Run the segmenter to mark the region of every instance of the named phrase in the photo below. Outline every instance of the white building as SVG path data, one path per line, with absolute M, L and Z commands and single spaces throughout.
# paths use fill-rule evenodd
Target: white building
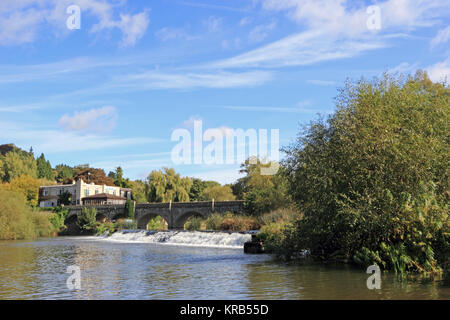
M 40 207 L 55 207 L 59 205 L 59 196 L 66 192 L 71 193 L 72 205 L 82 205 L 82 198 L 100 194 L 108 194 L 126 198 L 127 199 L 131 199 L 131 189 L 116 187 L 118 186 L 96 185 L 93 183 L 85 183 L 81 178 L 79 180 L 70 184 L 63 185 L 41 186 L 39 189 L 39 203 Z

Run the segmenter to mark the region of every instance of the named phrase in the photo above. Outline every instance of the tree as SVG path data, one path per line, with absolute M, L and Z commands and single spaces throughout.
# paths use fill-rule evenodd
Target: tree
M 2 182 L 9 182 L 18 177 L 22 175 L 27 175 L 36 178 L 37 176 L 37 167 L 35 159 L 26 152 L 11 151 L 4 156 L 0 158 L 1 171 L 0 169 L 1 178 Z
M 52 168 L 50 162 L 46 160 L 44 154 L 42 153 L 40 157 L 36 159 L 37 169 L 37 177 L 39 178 L 43 178 L 49 180 L 54 180 L 54 173 Z
M 190 201 L 205 201 L 210 200 L 209 198 L 205 197 L 204 192 L 207 188 L 210 188 L 215 186 L 219 186 L 221 185 L 217 182 L 213 181 L 206 181 L 196 178 L 192 178 L 192 184 L 190 189 L 189 194 Z
M 437 272 L 447 259 L 450 251 L 448 210 L 449 180 L 449 155 L 450 91 L 448 85 L 431 82 L 425 73 L 419 71 L 415 77 L 402 78 L 387 75 L 370 81 L 347 82 L 336 99 L 337 111 L 325 121 L 321 119 L 313 122 L 300 133 L 296 143 L 285 149 L 287 156 L 284 165 L 290 193 L 304 215 L 287 237 L 290 241 L 286 246 L 286 257 L 302 249 L 309 249 L 314 256 L 324 259 L 346 259 L 362 265 L 376 264 L 402 273 L 408 271 Z
M 146 194 L 147 192 L 147 186 L 144 182 L 140 180 L 135 180 L 137 181 L 130 181 L 130 186 L 132 190 L 132 196 L 134 200 L 138 203 L 142 203 L 147 202 Z
M 171 201 L 176 202 L 180 202 L 189 201 L 189 193 L 192 183 L 191 179 L 187 177 L 182 177 L 171 168 L 163 168 L 163 170 L 155 171 L 151 172 L 147 179 L 148 185 L 147 200 L 150 202 L 167 202 Z
M 72 180 L 73 178 L 74 170 L 72 167 L 62 164 L 60 164 L 55 167 L 56 175 L 56 179 L 58 183 L 62 183 L 65 181 Z
M 131 183 L 129 179 L 123 177 L 123 170 L 120 166 L 118 167 L 117 167 L 115 172 L 109 172 L 108 177 L 114 180 L 114 185 L 118 186 L 122 188 L 131 188 Z
M 234 186 L 233 189 L 238 199 L 243 199 L 245 202 L 245 207 L 250 214 L 257 215 L 263 214 L 282 207 L 288 207 L 291 203 L 287 190 L 287 186 L 286 179 L 282 176 L 281 171 L 274 175 L 261 175 L 261 167 L 268 167 L 272 165 L 272 163 L 263 164 L 258 158 L 255 162 L 249 159 L 243 164 L 242 163 L 240 172 L 246 174 L 244 177 L 239 179 Z
M 30 206 L 34 207 L 38 206 L 39 186 L 43 184 L 48 184 L 46 180 L 38 179 L 25 174 L 19 177 L 15 177 L 11 182 L 3 184 L 1 188 L 12 191 L 22 195 L 26 198 L 27 202 Z
M 80 229 L 85 230 L 91 231 L 95 229 L 96 227 L 96 218 L 97 212 L 96 208 L 87 208 L 85 207 L 77 217 L 77 225 Z
M 66 191 L 63 191 L 58 197 L 58 204 L 61 205 L 70 205 L 72 202 L 72 194 L 70 192 Z
M 206 200 L 210 200 L 214 199 L 216 201 L 224 201 L 235 200 L 236 197 L 234 195 L 230 186 L 224 186 L 218 185 L 216 186 L 212 186 L 205 189 L 202 194 L 204 199 Z
M 105 171 L 102 169 L 95 168 L 91 168 L 85 165 L 74 168 L 73 179 L 70 179 L 70 181 L 66 181 L 66 183 L 70 183 L 72 180 L 76 180 L 81 179 L 87 183 L 93 183 L 99 185 L 105 185 L 114 186 L 114 180 L 106 176 Z

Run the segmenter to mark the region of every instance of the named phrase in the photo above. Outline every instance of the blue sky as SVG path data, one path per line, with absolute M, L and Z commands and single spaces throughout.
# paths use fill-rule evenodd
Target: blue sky
M 71 165 L 86 164 L 109 171 L 120 165 L 131 179 L 143 179 L 151 171 L 165 166 L 174 167 L 182 174 L 229 183 L 238 178 L 239 164 L 174 164 L 170 152 L 177 143 L 170 136 L 177 127 L 192 130 L 193 120 L 202 120 L 203 128 L 279 129 L 280 146 L 288 145 L 295 137 L 300 126 L 315 118 L 317 113 L 327 114 L 333 111 L 337 90 L 346 79 L 370 78 L 381 75 L 384 71 L 412 73 L 417 69 L 426 69 L 433 80 L 440 81 L 450 74 L 450 2 L 438 0 L 398 0 L 376 1 L 312 0 L 169 1 L 38 0 L 1 0 L 0 8 L 0 143 L 13 143 L 28 150 L 31 145 L 37 154 L 43 152 L 53 165 L 63 163 Z M 67 7 L 75 4 L 81 8 L 81 29 L 67 29 Z M 379 9 L 379 17 L 366 8 L 374 5 Z M 380 22 L 375 29 L 367 20 Z

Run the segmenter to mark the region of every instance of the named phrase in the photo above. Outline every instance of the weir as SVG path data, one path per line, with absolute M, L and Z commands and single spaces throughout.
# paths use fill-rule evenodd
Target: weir
M 145 203 L 135 204 L 135 217 L 139 229 L 145 229 L 149 221 L 156 216 L 160 216 L 166 220 L 169 229 L 184 229 L 184 225 L 189 218 L 193 216 L 199 216 L 206 219 L 211 215 L 215 213 L 220 214 L 224 214 L 228 212 L 237 213 L 245 213 L 244 201 L 239 200 L 237 201 L 224 201 L 186 202 L 152 203 Z M 76 222 L 76 218 L 85 207 L 90 208 L 95 208 L 97 211 L 97 220 L 101 220 L 105 219 L 109 221 L 126 218 L 125 205 L 105 205 L 83 206 L 80 205 L 76 206 L 67 206 L 68 212 L 66 223 Z

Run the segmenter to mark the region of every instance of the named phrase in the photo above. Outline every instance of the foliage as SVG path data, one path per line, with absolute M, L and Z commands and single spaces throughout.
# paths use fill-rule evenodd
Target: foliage
M 95 230 L 96 226 L 96 218 L 97 212 L 96 208 L 90 208 L 84 207 L 81 212 L 77 217 L 77 225 L 81 230 L 85 230 L 90 231 Z
M 287 185 L 285 177 L 278 172 L 273 175 L 262 175 L 260 170 L 264 167 L 269 167 L 273 163 L 264 164 L 258 159 L 249 159 L 244 163 L 242 164 L 240 172 L 246 174 L 246 176 L 239 179 L 233 187 L 234 192 L 238 198 L 245 200 L 246 211 L 253 215 L 258 215 L 269 212 L 276 209 L 289 206 L 291 202 L 290 202 L 287 191 Z
M 104 169 L 92 168 L 86 165 L 82 166 L 78 166 L 74 168 L 74 173 L 72 179 L 67 179 L 70 181 L 65 181 L 65 183 L 69 183 L 73 180 L 77 180 L 81 178 L 84 182 L 89 183 L 93 183 L 99 185 L 106 185 L 110 186 L 114 185 L 114 180 L 106 176 Z
M 210 200 L 214 199 L 216 201 L 224 201 L 235 200 L 235 196 L 233 195 L 232 190 L 230 186 L 226 186 L 216 185 L 215 186 L 207 187 L 202 193 L 202 198 L 207 201 Z
M 131 200 L 127 200 L 125 204 L 125 213 L 128 219 L 134 219 L 135 214 L 134 207 L 134 202 Z
M 58 203 L 61 205 L 70 205 L 72 202 L 72 194 L 70 192 L 66 191 L 63 191 L 58 197 Z
M 201 230 L 202 224 L 203 219 L 200 217 L 191 217 L 185 224 L 185 229 L 190 231 Z
M 73 178 L 74 173 L 74 169 L 72 167 L 62 164 L 60 164 L 55 167 L 56 175 L 56 179 L 58 183 L 62 183 L 65 181 L 71 181 Z
M 261 228 L 261 226 L 256 219 L 257 218 L 239 215 L 234 215 L 229 213 L 225 215 L 225 216 L 220 225 L 218 230 L 229 231 L 240 231 L 257 230 Z
M 147 226 L 147 230 L 167 230 L 168 228 L 167 222 L 160 216 L 156 216 L 148 222 Z
M 108 236 L 109 236 L 115 232 L 117 231 L 116 224 L 112 222 L 104 222 L 102 223 L 98 223 L 96 227 L 96 233 L 97 235 L 101 235 L 105 234 L 106 231 Z
M 40 178 L 52 181 L 55 179 L 54 172 L 49 161 L 46 160 L 44 155 L 42 152 L 41 156 L 36 159 L 37 173 L 37 177 Z
M 221 214 L 214 213 L 207 218 L 205 222 L 206 230 L 220 230 L 220 226 L 222 223 L 224 219 L 224 216 L 220 215 Z
M 1 188 L 15 192 L 21 194 L 26 198 L 27 202 L 30 206 L 34 207 L 38 206 L 39 186 L 46 184 L 52 184 L 52 182 L 42 179 L 37 179 L 31 176 L 27 175 L 23 175 L 14 178 L 10 183 L 4 183 Z
M 299 136 L 297 142 L 286 149 L 285 174 L 289 182 L 289 192 L 305 216 L 286 232 L 283 244 L 283 255 L 289 259 L 302 249 L 310 249 L 313 256 L 322 259 L 350 260 L 362 265 L 374 263 L 401 273 L 412 271 L 432 273 L 439 272 L 444 262 L 448 260 L 449 246 L 448 200 L 449 194 L 449 153 L 450 93 L 447 84 L 432 83 L 425 73 L 418 72 L 414 78 L 392 77 L 388 75 L 373 81 L 361 80 L 355 83 L 348 82 L 336 99 L 337 111 L 327 120 L 320 119 L 311 123 Z
M 122 188 L 131 188 L 131 183 L 129 179 L 123 177 L 123 170 L 120 166 L 118 167 L 117 167 L 115 172 L 109 172 L 108 177 L 114 180 L 114 185 L 115 185 Z
M 57 207 L 53 209 L 53 214 L 49 219 L 49 220 L 52 224 L 54 228 L 57 232 L 63 231 L 65 228 L 66 230 L 65 221 L 68 214 L 68 210 L 61 207 Z
M 130 187 L 132 190 L 132 196 L 134 200 L 138 203 L 142 203 L 147 202 L 146 193 L 146 185 L 143 181 L 139 180 L 134 180 L 136 181 L 130 181 Z
M 147 200 L 150 202 L 167 202 L 171 201 L 176 202 L 184 202 L 189 201 L 189 193 L 192 183 L 191 179 L 186 177 L 182 177 L 171 168 L 165 168 L 162 170 L 156 171 L 152 171 L 148 177 L 148 185 Z
M 216 186 L 220 186 L 221 185 L 217 182 L 213 181 L 206 181 L 196 178 L 192 178 L 192 184 L 190 189 L 189 194 L 190 201 L 207 201 L 213 199 L 211 198 L 207 198 L 207 195 L 204 194 L 205 190 Z
M 14 179 L 19 177 L 23 175 L 27 175 L 37 179 L 37 167 L 36 162 L 33 156 L 23 151 L 11 151 L 0 157 L 0 180 L 4 182 L 10 182 Z
M 48 219 L 48 214 L 36 211 L 32 211 L 26 204 L 26 199 L 22 195 L 6 190 L 0 189 L 0 239 L 5 240 L 28 239 L 40 236 L 50 236 L 54 230 Z

